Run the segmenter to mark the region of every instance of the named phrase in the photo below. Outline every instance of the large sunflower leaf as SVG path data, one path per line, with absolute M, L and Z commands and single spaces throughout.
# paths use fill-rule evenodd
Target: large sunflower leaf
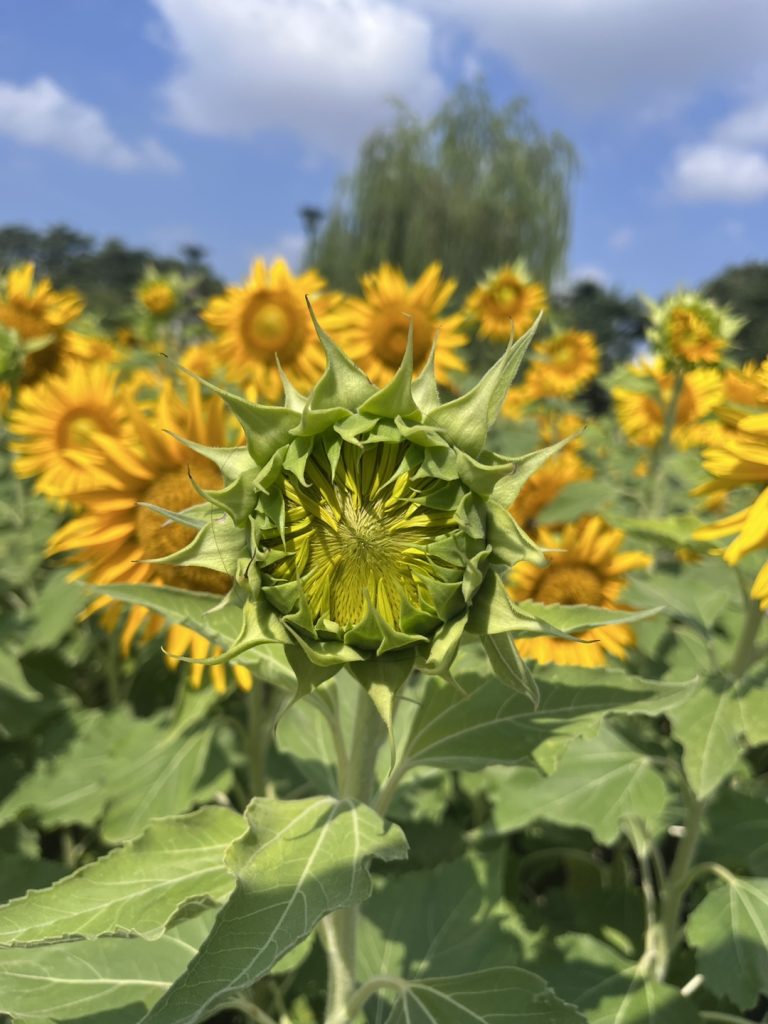
M 522 763 L 533 757 L 546 771 L 552 770 L 563 747 L 576 737 L 595 734 L 603 717 L 613 712 L 659 713 L 682 702 L 688 694 L 688 684 L 656 683 L 615 670 L 597 670 L 557 667 L 536 674 L 541 698 L 535 708 L 525 695 L 514 692 L 494 678 L 483 658 L 477 665 L 477 651 L 464 650 L 455 677 L 464 694 L 448 683 L 431 679 L 413 721 L 403 756 L 412 764 L 427 764 L 444 768 L 473 770 L 496 764 L 511 765 Z M 471 657 L 476 663 L 469 672 L 465 667 Z
M 387 860 L 405 857 L 407 846 L 399 827 L 386 823 L 367 806 L 325 796 L 295 801 L 253 800 L 245 814 L 251 830 L 231 847 L 227 863 L 237 880 L 234 892 L 220 912 L 209 937 L 181 977 L 144 1020 L 144 1024 L 191 1024 L 205 1019 L 235 993 L 262 978 L 288 952 L 310 933 L 322 917 L 338 908 L 359 903 L 370 895 L 372 882 L 366 866 L 372 856 Z
M 705 977 L 707 987 L 718 995 L 727 997 L 743 1010 L 751 1008 L 762 994 L 768 995 L 768 878 L 740 878 L 724 871 L 720 874 L 725 883 L 711 890 L 691 914 L 686 925 L 687 942 L 696 949 L 697 965 Z
M 706 679 L 692 690 L 687 700 L 669 712 L 674 736 L 683 746 L 683 764 L 687 778 L 696 795 L 701 799 L 713 792 L 722 781 L 734 771 L 740 760 L 744 746 L 743 738 L 749 729 L 736 686 L 726 679 Z
M 553 1024 L 583 1024 L 584 1018 L 575 1007 L 560 1000 L 540 977 L 524 969 L 513 967 L 498 967 L 448 978 L 436 978 L 414 981 L 400 984 L 392 1010 L 385 1024 L 460 1024 L 528 1024 L 537 1019 Z
M 32 892 L 0 908 L 0 945 L 22 945 L 45 944 L 66 939 L 89 939 L 111 936 L 139 935 L 150 939 L 158 937 L 178 915 L 191 916 L 226 900 L 235 882 L 223 863 L 226 847 L 244 832 L 242 816 L 223 807 L 209 806 L 183 817 L 162 819 L 152 823 L 142 836 L 44 889 Z
M 81 708 L 57 719 L 39 739 L 39 757 L 32 768 L 0 803 L 0 826 L 21 817 L 47 830 L 74 824 L 98 827 L 105 842 L 114 843 L 139 835 L 151 818 L 181 813 L 220 790 L 226 791 L 231 782 L 232 768 L 212 757 L 217 741 L 217 723 L 207 717 L 216 696 L 210 689 L 197 693 L 187 692 L 178 712 L 162 711 L 148 718 L 137 718 L 127 705 L 107 711 Z
M 157 940 L 109 938 L 32 947 L 0 948 L 0 1013 L 27 1022 L 104 1022 L 110 1024 L 135 1024 L 180 975 L 210 929 L 213 911 L 177 925 Z
M 610 846 L 620 837 L 623 822 L 628 818 L 642 822 L 647 830 L 653 832 L 660 827 L 668 793 L 662 775 L 654 768 L 651 758 L 642 754 L 604 724 L 596 737 L 574 741 L 565 752 L 555 771 L 546 777 L 535 769 L 523 767 L 490 769 L 495 783 L 488 795 L 493 806 L 493 825 L 498 832 L 516 831 L 537 820 L 546 820 L 557 824 L 588 829 L 599 843 Z
M 699 1024 L 700 1018 L 690 1000 L 683 998 L 677 988 L 645 977 L 637 964 L 629 960 L 612 947 L 590 935 L 571 933 L 557 937 L 557 949 L 537 963 L 537 967 L 562 998 L 576 1004 L 590 1024 Z

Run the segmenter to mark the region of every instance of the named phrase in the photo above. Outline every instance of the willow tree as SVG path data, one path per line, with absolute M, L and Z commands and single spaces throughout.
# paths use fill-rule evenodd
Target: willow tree
M 574 149 L 562 135 L 544 133 L 530 115 L 525 100 L 516 100 L 496 110 L 485 87 L 479 83 L 461 86 L 431 120 L 423 121 L 400 105 L 394 126 L 374 133 L 363 143 L 354 173 L 339 183 L 335 200 L 307 257 L 335 286 L 354 290 L 359 275 L 386 259 L 401 266 L 409 277 L 417 275 L 432 259 L 440 259 L 450 274 L 458 278 L 461 292 L 470 287 L 483 270 L 523 255 L 536 276 L 547 283 L 562 269 L 569 235 L 569 183 L 575 167 Z

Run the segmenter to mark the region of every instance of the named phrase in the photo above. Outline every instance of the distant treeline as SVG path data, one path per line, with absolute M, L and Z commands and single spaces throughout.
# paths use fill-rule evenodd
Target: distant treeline
M 130 248 L 118 239 L 109 239 L 102 243 L 65 225 L 56 225 L 42 233 L 18 224 L 0 228 L 0 271 L 16 263 L 33 261 L 41 273 L 50 277 L 57 288 L 75 287 L 86 297 L 89 309 L 109 322 L 120 322 L 122 312 L 131 301 L 133 292 L 147 264 L 152 262 L 161 272 L 175 271 L 195 275 L 199 282 L 197 289 L 201 295 L 215 294 L 223 285 L 206 262 L 206 249 L 193 245 L 182 246 L 178 257 L 163 257 L 149 250 Z

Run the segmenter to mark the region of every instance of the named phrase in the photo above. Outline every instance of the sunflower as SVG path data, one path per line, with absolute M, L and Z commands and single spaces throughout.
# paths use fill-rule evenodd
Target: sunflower
M 136 293 L 139 303 L 149 312 L 155 316 L 162 317 L 170 315 L 178 306 L 178 297 L 169 283 L 165 281 L 148 281 L 139 286 Z
M 530 327 L 539 313 L 547 308 L 547 297 L 545 289 L 540 283 L 533 281 L 524 261 L 519 259 L 512 264 L 505 264 L 487 273 L 467 298 L 464 307 L 467 318 L 477 324 L 478 336 L 492 341 L 507 342 L 511 334 L 518 338 Z
M 718 365 L 730 341 L 746 322 L 743 318 L 735 316 L 727 309 L 695 292 L 678 292 L 659 305 L 648 301 L 650 325 L 647 331 L 647 338 L 663 357 L 668 366 L 692 367 L 702 365 Z
M 624 536 L 622 531 L 608 526 L 598 517 L 590 517 L 580 522 L 566 525 L 559 535 L 543 528 L 539 531 L 538 541 L 542 547 L 551 549 L 549 565 L 541 567 L 524 561 L 515 565 L 510 573 L 508 588 L 514 601 L 530 600 L 567 605 L 589 605 L 615 610 L 628 572 L 651 564 L 651 557 L 638 551 L 619 552 Z M 582 643 L 551 637 L 541 637 L 519 640 L 517 644 L 521 655 L 545 663 L 599 667 L 606 664 L 606 653 L 624 660 L 628 648 L 634 644 L 634 633 L 627 624 L 614 624 L 583 631 L 578 638 Z
M 84 301 L 76 290 L 54 291 L 51 280 L 44 277 L 35 281 L 35 264 L 28 262 L 12 268 L 0 283 L 0 324 L 17 332 L 27 353 L 23 366 L 21 379 L 23 383 L 32 383 L 47 373 L 58 369 L 64 356 L 72 353 L 71 338 L 65 327 L 79 317 L 84 309 Z M 51 339 L 42 348 L 35 343 L 46 338 Z
M 532 394 L 538 398 L 573 397 L 598 375 L 600 367 L 600 358 L 594 334 L 586 331 L 566 330 L 533 344 L 534 357 L 525 374 L 525 381 Z
M 516 386 L 511 387 L 508 391 L 501 409 L 501 415 L 506 419 L 516 422 L 521 422 L 528 411 L 530 404 L 534 401 L 534 397 L 528 387 L 524 383 Z
M 325 357 L 308 311 L 305 296 L 310 296 L 316 317 L 322 322 L 338 304 L 341 298 L 335 293 L 323 293 L 326 282 L 315 270 L 309 270 L 294 277 L 284 259 L 277 259 L 270 268 L 262 258 L 253 263 L 249 278 L 242 286 L 229 286 L 224 294 L 211 299 L 202 314 L 202 320 L 217 333 L 219 358 L 229 378 L 242 384 L 254 386 L 258 395 L 274 403 L 282 393 L 277 359 L 291 382 L 300 390 L 308 390 L 320 376 L 325 366 Z
M 103 455 L 97 440 L 101 434 L 114 438 L 126 438 L 129 432 L 128 418 L 114 368 L 104 363 L 92 363 L 70 360 L 62 368 L 61 374 L 48 375 L 33 385 L 21 388 L 9 420 L 10 432 L 15 436 L 9 448 L 15 454 L 14 471 L 21 479 L 35 478 L 35 490 L 55 499 L 71 500 L 91 485 L 94 466 L 103 463 Z
M 456 280 L 442 278 L 442 267 L 438 261 L 429 265 L 415 282 L 409 284 L 401 271 L 385 262 L 376 271 L 365 274 L 361 280 L 363 298 L 348 298 L 336 313 L 327 318 L 327 326 L 334 339 L 363 370 L 374 384 L 384 386 L 394 375 L 401 363 L 411 328 L 413 333 L 414 370 L 418 371 L 423 367 L 435 342 L 435 372 L 438 384 L 451 387 L 450 373 L 465 373 L 466 364 L 455 351 L 468 343 L 460 329 L 462 318 L 461 314 L 440 315 L 456 289 Z
M 550 458 L 530 476 L 521 489 L 516 499 L 510 508 L 510 513 L 527 533 L 535 527 L 537 515 L 552 502 L 567 485 L 576 481 L 591 479 L 594 475 L 594 470 L 575 453 L 567 449 Z
M 583 432 L 587 424 L 585 420 L 577 414 L 572 412 L 561 412 L 556 410 L 544 409 L 537 417 L 540 440 L 547 445 L 553 444 L 570 436 L 569 450 L 574 451 L 582 448 L 584 444 Z
M 614 401 L 616 416 L 623 431 L 631 442 L 639 446 L 653 447 L 659 443 L 663 433 L 666 409 L 675 388 L 675 372 L 664 370 L 659 359 L 632 369 L 638 383 L 638 389 L 614 388 L 611 392 Z M 722 431 L 719 423 L 707 418 L 721 403 L 723 391 L 721 374 L 714 368 L 698 368 L 685 373 L 678 401 L 671 440 L 677 447 L 685 449 L 709 443 L 720 436 Z
M 703 467 L 715 478 L 709 483 L 696 489 L 695 493 L 718 494 L 755 484 L 760 490 L 752 502 L 740 510 L 698 530 L 695 535 L 697 539 L 712 540 L 728 537 L 733 538 L 722 552 L 723 559 L 730 565 L 734 565 L 752 551 L 768 547 L 768 411 L 742 417 L 738 422 L 737 429 L 726 436 L 718 447 L 704 450 Z M 751 596 L 760 602 L 762 610 L 768 609 L 768 560 L 753 581 Z
M 74 567 L 73 576 L 101 585 L 117 583 L 151 583 L 222 595 L 230 590 L 232 579 L 225 573 L 210 569 L 148 564 L 148 560 L 165 557 L 186 545 L 195 534 L 195 529 L 177 521 L 167 522 L 147 505 L 178 511 L 198 505 L 201 500 L 190 479 L 203 488 L 219 488 L 223 482 L 219 471 L 213 463 L 182 445 L 168 430 L 182 435 L 196 443 L 221 447 L 231 439 L 226 411 L 219 399 L 205 399 L 195 381 L 186 381 L 184 398 L 175 393 L 172 381 L 165 381 L 156 405 L 131 410 L 131 435 L 123 437 L 98 434 L 90 439 L 98 454 L 92 459 L 90 487 L 77 496 L 83 510 L 57 530 L 49 542 L 49 554 L 66 554 Z M 159 633 L 164 626 L 163 619 L 143 607 L 133 606 L 122 623 L 121 647 L 126 654 L 139 634 L 145 642 Z M 186 627 L 171 626 L 167 642 L 170 663 L 187 650 L 205 650 L 210 655 L 219 651 Z M 106 625 L 117 626 L 120 612 L 115 605 L 107 609 Z M 242 667 L 237 674 L 238 683 L 248 689 L 251 677 Z M 91 605 L 89 613 L 105 608 L 110 600 L 104 596 Z M 212 679 L 218 689 L 226 684 L 221 672 Z

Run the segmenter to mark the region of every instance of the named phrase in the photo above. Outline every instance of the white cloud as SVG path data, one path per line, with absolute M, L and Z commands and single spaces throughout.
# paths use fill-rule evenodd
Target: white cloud
M 155 140 L 147 139 L 133 146 L 121 141 L 114 133 L 100 110 L 71 96 L 54 81 L 46 77 L 40 77 L 26 86 L 0 80 L 0 133 L 21 144 L 49 149 L 83 162 L 121 171 L 148 169 L 171 171 L 178 167 L 174 157 Z
M 768 36 L 768 2 L 760 0 L 662 0 L 450 0 L 411 0 L 411 5 L 450 19 L 471 33 L 480 45 L 507 58 L 517 71 L 548 86 L 569 102 L 599 109 L 632 100 L 639 111 L 663 110 L 670 101 L 675 108 L 698 92 L 703 84 L 746 82 L 765 58 L 765 41 Z
M 768 197 L 768 156 L 757 150 L 744 148 L 714 141 L 709 141 L 701 144 L 682 147 L 676 154 L 671 180 L 671 189 L 681 199 L 749 203 Z
M 313 148 L 348 153 L 362 137 L 391 116 L 390 98 L 401 97 L 419 112 L 431 110 L 442 95 L 443 85 L 431 66 L 432 28 L 427 17 L 386 0 L 216 0 L 151 0 L 165 21 L 168 43 L 179 65 L 164 90 L 173 122 L 189 131 L 216 136 L 250 137 L 270 128 L 291 132 Z
M 295 273 L 299 272 L 306 248 L 306 235 L 301 232 L 287 232 L 279 237 L 275 245 L 265 253 L 265 258 L 269 263 L 278 258 L 283 258 Z
M 715 131 L 716 137 L 730 143 L 745 146 L 768 146 L 768 99 L 753 101 L 730 115 L 717 125 Z

